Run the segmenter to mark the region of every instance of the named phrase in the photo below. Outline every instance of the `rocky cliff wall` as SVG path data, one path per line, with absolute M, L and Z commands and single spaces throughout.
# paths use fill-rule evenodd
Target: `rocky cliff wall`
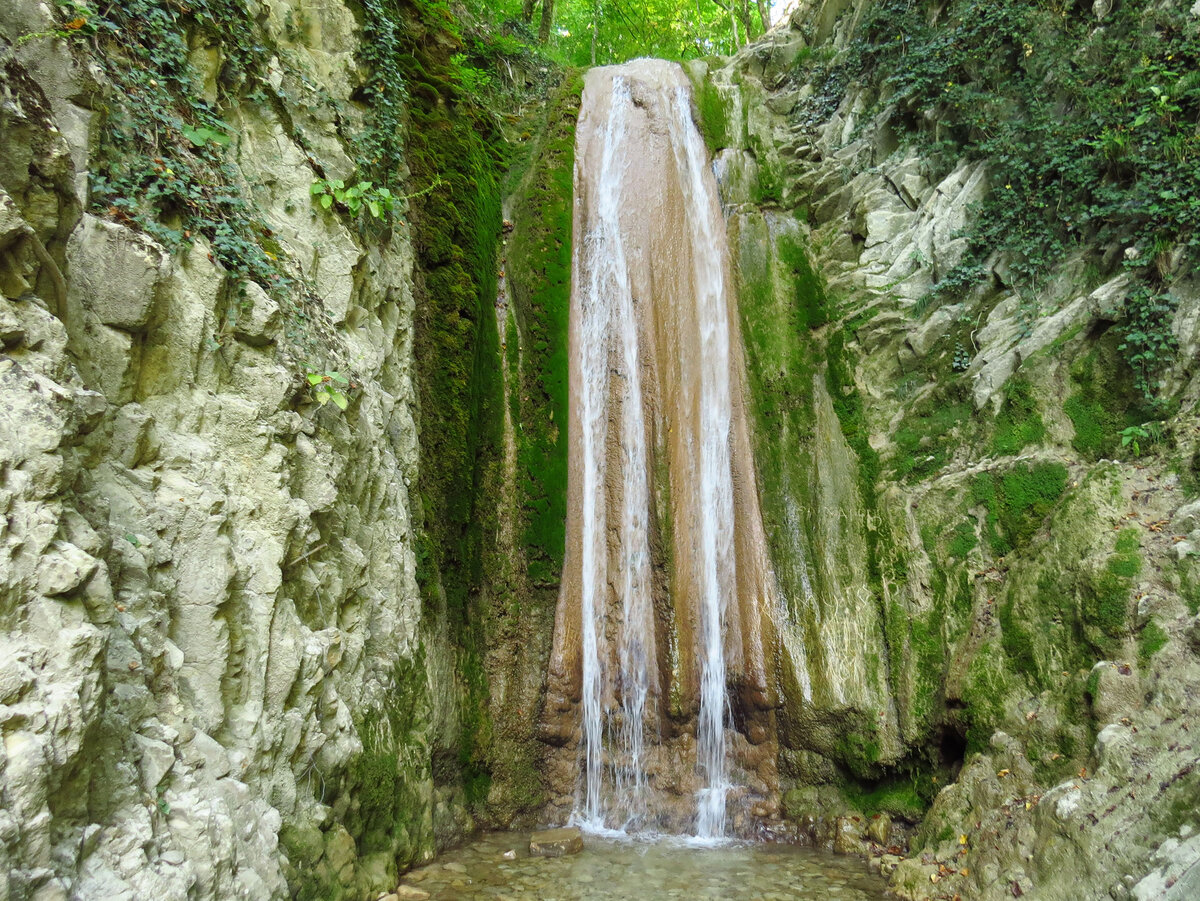
M 491 273 L 498 220 L 482 224 L 476 269 L 462 277 L 453 250 L 431 247 L 436 197 L 404 201 L 401 89 L 399 34 L 449 53 L 454 41 L 411 22 L 401 30 L 402 5 L 264 2 L 61 7 L 20 0 L 0 12 L 0 668 L 0 899 L 358 897 L 393 884 L 397 870 L 472 827 L 466 805 L 480 757 L 458 751 L 487 721 L 468 662 L 479 657 L 452 606 L 470 587 L 446 585 L 437 526 L 454 519 L 419 453 L 418 430 L 435 438 L 452 430 L 421 410 L 420 388 L 476 350 L 470 330 L 431 364 L 414 351 L 414 333 L 442 325 L 415 311 L 438 278 L 464 288 L 436 296 L 478 301 L 477 271 Z M 418 188 L 464 189 L 421 158 Z M 437 85 L 411 109 L 444 109 Z M 363 181 L 366 196 L 343 193 Z
M 1195 715 L 1197 290 L 1189 227 L 1163 207 L 1159 229 L 1128 213 L 1161 165 L 1150 148 L 1128 157 L 1127 169 L 1090 155 L 1102 139 L 1041 126 L 1037 93 L 1008 96 L 996 65 L 1016 85 L 1029 76 L 1069 126 L 1081 104 L 1093 101 L 1054 80 L 1066 77 L 1045 48 L 1081 66 L 1107 53 L 1113 81 L 1134 97 L 1111 133 L 1136 135 L 1135 128 L 1159 127 L 1194 159 L 1195 96 L 1173 77 L 1116 71 L 1142 39 L 1162 48 L 1162 62 L 1194 51 L 1196 13 L 1178 4 L 1062 8 L 1060 18 L 994 21 L 972 4 L 802 3 L 786 28 L 778 29 L 722 67 L 692 65 L 697 107 L 718 170 L 738 274 L 767 538 L 783 592 L 781 651 L 792 661 L 779 720 L 784 814 L 843 850 L 866 848 L 845 809 L 921 822 L 909 858 L 874 854 L 904 898 L 1187 897 L 1196 872 L 1194 801 L 1200 757 L 1186 722 Z M 996 145 L 977 109 L 1024 124 L 1027 144 L 993 156 Z M 1137 105 L 1147 78 L 1162 81 L 1182 116 L 1143 119 Z M 1046 146 L 1075 189 L 1038 184 L 1035 149 Z M 1160 352 L 1151 368 L 1131 353 L 1142 341 Z M 1088 225 L 1071 220 L 1089 195 Z M 1130 64 L 1149 67 L 1158 49 Z

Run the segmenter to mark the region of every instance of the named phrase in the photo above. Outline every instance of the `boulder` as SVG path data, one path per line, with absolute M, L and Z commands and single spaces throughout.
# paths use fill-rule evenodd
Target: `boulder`
M 559 857 L 580 852 L 583 848 L 583 842 L 580 830 L 576 827 L 567 827 L 536 832 L 531 835 L 529 848 L 531 856 L 550 857 Z

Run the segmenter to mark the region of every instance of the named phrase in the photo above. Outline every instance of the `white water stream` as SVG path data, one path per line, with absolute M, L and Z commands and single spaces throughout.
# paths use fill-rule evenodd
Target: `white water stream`
M 582 408 L 584 472 L 582 531 L 583 726 L 585 750 L 585 787 L 580 819 L 593 827 L 602 827 L 615 815 L 619 826 L 635 828 L 643 816 L 643 764 L 644 720 L 648 689 L 647 663 L 654 632 L 650 620 L 650 556 L 648 530 L 649 497 L 647 473 L 649 461 L 644 422 L 636 320 L 620 221 L 622 179 L 627 165 L 624 123 L 632 104 L 628 82 L 617 79 L 604 131 L 593 228 L 583 237 L 585 268 L 577 295 L 581 316 L 581 379 L 574 393 Z M 602 599 L 608 582 L 606 478 L 611 376 L 618 381 L 615 391 L 620 407 L 620 475 L 624 488 L 620 513 L 619 571 L 616 575 L 620 595 L 619 672 L 606 673 L 607 608 Z M 611 811 L 605 809 L 603 758 L 606 737 L 615 744 Z

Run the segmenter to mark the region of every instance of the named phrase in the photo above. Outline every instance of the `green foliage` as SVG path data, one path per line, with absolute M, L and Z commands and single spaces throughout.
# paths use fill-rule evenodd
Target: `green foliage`
M 1045 426 L 1038 409 L 1032 386 L 1027 380 L 1019 377 L 1012 377 L 1005 387 L 1005 398 L 996 421 L 996 427 L 992 442 L 992 448 L 995 453 L 1005 455 L 1017 454 L 1027 446 L 1042 441 L 1045 436 Z
M 375 219 L 387 218 L 392 214 L 397 199 L 388 188 L 375 186 L 371 181 L 361 181 L 348 187 L 342 179 L 320 179 L 312 184 L 310 191 L 314 201 L 323 209 L 329 210 L 335 202 L 349 213 L 351 217 L 357 217 L 364 209 Z
M 1177 340 L 1171 328 L 1173 314 L 1179 301 L 1173 294 L 1157 292 L 1145 285 L 1138 285 L 1127 297 L 1125 307 L 1125 322 L 1122 329 L 1123 340 L 1119 347 L 1136 376 L 1137 386 L 1148 403 L 1153 403 L 1156 393 L 1155 379 L 1158 373 L 1173 361 L 1177 348 Z
M 87 39 L 91 55 L 113 87 L 97 107 L 99 126 L 89 181 L 89 206 L 94 212 L 145 232 L 173 253 L 186 249 L 201 237 L 209 241 L 212 259 L 222 265 L 232 281 L 230 297 L 244 296 L 244 281 L 256 282 L 286 313 L 283 351 L 295 361 L 329 359 L 333 352 L 317 323 L 322 314 L 321 304 L 297 266 L 289 260 L 227 155 L 235 137 L 232 127 L 220 118 L 219 107 L 206 101 L 188 61 L 190 38 L 221 46 L 222 60 L 218 104 L 235 100 L 251 83 L 264 92 L 260 66 L 274 51 L 258 43 L 262 34 L 239 0 L 198 0 L 181 5 L 168 0 L 141 0 L 93 5 L 83 0 L 71 0 L 58 7 L 72 38 Z M 226 306 L 227 328 L 234 325 L 242 306 L 235 301 Z M 210 350 L 223 346 L 220 335 L 209 338 Z
M 483 94 L 491 84 L 492 78 L 486 71 L 469 63 L 467 55 L 463 53 L 457 53 L 450 57 L 454 75 L 468 94 L 478 95 Z
M 593 44 L 596 64 L 607 65 L 643 56 L 671 59 L 685 59 L 730 54 L 736 50 L 731 16 L 722 6 L 740 7 L 741 1 L 719 5 L 711 0 L 641 0 L 559 0 L 552 46 L 567 65 L 584 66 L 592 62 Z M 747 36 L 746 20 L 739 16 L 738 29 L 742 40 L 759 35 L 764 30 L 756 12 L 749 17 L 750 32 Z
M 1200 111 L 1200 30 L 1184 4 L 1157 4 L 1140 0 L 1118 3 L 1099 28 L 1087 5 L 1048 4 L 1037 0 L 956 0 L 936 6 L 924 0 L 886 0 L 869 6 L 848 53 L 817 72 L 807 114 L 815 125 L 831 113 L 825 94 L 841 97 L 841 87 L 853 79 L 865 82 L 897 110 L 889 122 L 934 145 L 929 149 L 950 159 L 962 154 L 989 161 L 991 188 L 967 234 L 971 251 L 934 289 L 935 298 L 960 293 L 989 271 L 982 264 L 997 251 L 1007 260 L 1012 286 L 1023 297 L 1031 297 L 1069 250 L 1082 245 L 1135 247 L 1138 252 L 1125 265 L 1135 278 L 1125 351 L 1148 397 L 1155 390 L 1154 375 L 1171 357 L 1167 331 L 1171 301 L 1161 287 L 1173 267 L 1171 249 L 1180 249 L 1193 266 L 1200 262 L 1200 197 L 1184 189 L 1200 176 L 1200 137 L 1193 127 Z
M 185 125 L 180 129 L 183 136 L 189 140 L 194 147 L 201 148 L 210 143 L 223 147 L 228 146 L 231 140 L 230 136 L 222 131 L 208 126 L 203 126 L 194 127 Z
M 1150 432 L 1144 427 L 1135 425 L 1127 427 L 1121 431 L 1121 446 L 1130 448 L 1135 457 L 1139 457 L 1141 453 L 1140 441 L 1145 440 L 1150 438 Z
M 365 78 L 360 89 L 363 101 L 369 113 L 364 127 L 354 141 L 359 170 L 368 180 L 383 187 L 392 187 L 405 161 L 403 138 L 405 131 L 405 113 L 409 99 L 402 48 L 402 38 L 405 33 L 405 20 L 397 0 L 361 0 L 363 9 L 362 30 L 356 59 L 369 77 Z
M 955 372 L 965 372 L 970 368 L 971 358 L 965 347 L 960 343 L 956 344 L 952 364 L 952 370 Z
M 353 387 L 349 379 L 337 371 L 328 370 L 321 372 L 311 370 L 306 373 L 306 380 L 310 387 L 314 400 L 322 406 L 331 402 L 341 410 L 345 411 L 350 403 L 345 391 Z
M 222 152 L 230 142 L 230 128 L 202 98 L 187 60 L 189 31 L 197 31 L 219 41 L 229 56 L 229 74 L 240 79 L 256 69 L 255 57 L 266 53 L 248 37 L 256 32 L 234 0 L 200 0 L 183 10 L 165 0 L 131 0 L 94 8 L 75 1 L 64 8 L 64 15 L 90 22 L 92 46 L 114 88 L 102 112 L 100 135 L 90 183 L 90 205 L 98 212 L 140 228 L 172 251 L 188 244 L 199 234 L 209 239 L 219 261 L 237 277 L 251 278 L 276 297 L 287 293 L 291 281 L 276 258 L 261 246 L 271 232 L 239 187 L 236 174 Z
M 1021 464 L 1002 473 L 986 472 L 978 474 L 972 483 L 972 500 L 986 509 L 986 533 L 993 552 L 1003 557 L 1028 539 L 1041 527 L 1047 515 L 1066 487 L 1068 475 L 1065 466 L 1059 463 L 1040 462 L 1032 465 Z

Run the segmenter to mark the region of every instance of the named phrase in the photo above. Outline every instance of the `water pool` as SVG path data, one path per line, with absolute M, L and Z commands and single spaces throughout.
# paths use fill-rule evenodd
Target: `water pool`
M 886 897 L 884 880 L 869 872 L 861 860 L 788 845 L 738 842 L 714 846 L 689 845 L 682 839 L 637 840 L 585 835 L 583 852 L 559 858 L 530 857 L 528 853 L 528 833 L 492 833 L 405 875 L 401 883 L 418 890 L 408 893 L 414 899 L 426 891 L 431 899 L 536 899 L 540 901 L 568 901 L 574 899 L 761 899 L 765 901 L 877 901 Z

